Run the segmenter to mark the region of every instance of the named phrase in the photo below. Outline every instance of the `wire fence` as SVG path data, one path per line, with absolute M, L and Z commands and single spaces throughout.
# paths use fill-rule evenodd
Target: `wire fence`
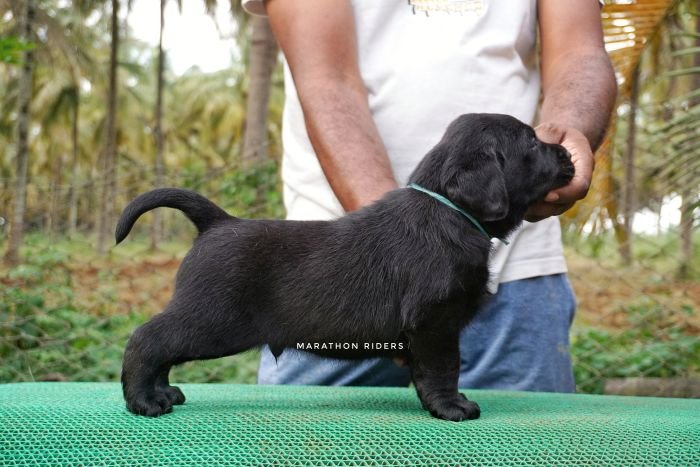
M 614 241 L 608 232 L 608 244 L 592 249 L 590 243 L 578 238 L 567 240 L 567 258 L 572 282 L 578 298 L 577 316 L 572 332 L 572 348 L 577 386 L 580 391 L 651 395 L 679 395 L 698 397 L 700 369 L 700 284 L 697 280 L 698 275 L 697 260 L 693 264 L 691 274 L 684 278 L 679 277 L 678 270 L 682 261 L 677 255 L 678 245 L 677 233 L 671 230 L 658 236 L 640 236 L 632 242 L 639 252 L 631 264 L 622 266 L 619 255 L 612 251 Z
M 607 0 L 602 13 L 606 42 L 621 85 L 613 143 L 602 149 L 590 198 L 563 218 L 566 253 L 571 279 L 579 302 L 571 336 L 571 350 L 579 392 L 698 396 L 700 369 L 700 235 L 697 231 L 700 184 L 697 121 L 700 117 L 696 3 L 686 1 Z M 125 242 L 102 255 L 96 253 L 96 231 L 102 209 L 98 201 L 112 174 L 102 173 L 99 136 L 103 131 L 103 94 L 82 90 L 79 134 L 68 130 L 69 117 L 50 128 L 35 121 L 32 130 L 25 242 L 22 265 L 11 268 L 0 265 L 0 383 L 18 381 L 118 381 L 122 352 L 130 332 L 167 304 L 179 263 L 188 249 L 195 231 L 179 213 L 163 210 L 164 229 L 155 243 L 151 238 L 152 214 L 145 215 Z M 189 74 L 165 87 L 168 185 L 198 190 L 236 216 L 255 218 L 283 217 L 278 161 L 245 169 L 238 158 L 245 118 L 242 68 L 209 74 Z M 123 92 L 115 192 L 108 194 L 118 212 L 132 198 L 156 185 L 149 102 L 136 99 L 152 95 L 152 84 L 132 76 L 124 82 L 141 82 L 142 91 Z M 188 364 L 175 370 L 174 381 L 254 383 L 257 361 L 255 351 L 233 358 Z M 8 110 L 0 123 L 0 233 L 0 249 L 6 249 L 14 187 L 14 111 Z M 279 69 L 272 91 L 269 153 L 278 154 L 283 94 Z M 15 71 L 5 68 L 1 85 L 6 109 L 15 109 Z M 628 134 L 636 134 L 637 159 L 623 153 Z M 59 83 L 57 69 L 38 66 L 38 79 L 47 76 L 52 84 Z M 634 82 L 639 82 L 638 98 L 632 98 Z M 37 116 L 56 106 L 33 109 Z M 646 49 L 650 56 L 639 61 L 639 54 Z M 636 212 L 635 230 L 629 214 Z M 626 122 L 641 124 L 635 131 Z M 634 107 L 637 117 L 628 118 Z
M 0 382 L 29 381 L 118 381 L 122 354 L 128 336 L 134 329 L 163 308 L 170 297 L 178 265 L 189 247 L 195 231 L 177 211 L 164 212 L 165 233 L 154 250 L 150 238 L 150 213 L 140 219 L 128 240 L 101 256 L 95 253 L 94 206 L 86 200 L 95 189 L 86 183 L 81 186 L 78 231 L 71 235 L 66 234 L 66 202 L 73 187 L 65 185 L 56 204 L 56 218 L 49 231 L 47 216 L 35 217 L 23 251 L 24 264 L 0 271 Z M 624 265 L 612 225 L 597 226 L 594 231 L 574 219 L 565 222 L 564 234 L 567 259 L 578 302 L 571 347 L 578 391 L 698 397 L 696 380 L 700 374 L 700 276 L 697 232 L 694 237 L 695 255 L 681 277 L 680 265 L 688 260 L 682 257 L 676 213 L 651 221 L 652 228 L 631 237 L 633 259 Z M 271 165 L 251 171 L 224 170 L 194 178 L 186 174 L 171 175 L 168 184 L 196 188 L 237 216 L 258 218 L 283 216 L 277 165 Z M 258 353 L 254 352 L 207 362 L 192 362 L 174 370 L 173 381 L 255 383 Z M 149 182 L 133 182 L 132 174 L 121 175 L 116 201 L 119 210 Z M 4 246 L 7 230 L 0 226 L 0 242 Z

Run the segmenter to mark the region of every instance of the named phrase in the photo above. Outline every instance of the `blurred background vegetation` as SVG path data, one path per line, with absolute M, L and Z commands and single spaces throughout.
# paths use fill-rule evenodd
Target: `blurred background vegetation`
M 194 68 L 175 74 L 161 40 L 156 46 L 136 39 L 130 28 L 131 0 L 0 0 L 0 251 L 0 381 L 117 381 L 122 351 L 130 332 L 167 303 L 178 264 L 187 250 L 195 231 L 179 213 L 163 210 L 146 215 L 125 244 L 112 248 L 113 225 L 120 210 L 133 196 L 157 186 L 178 186 L 196 189 L 239 217 L 283 218 L 279 176 L 281 115 L 284 96 L 278 51 L 265 20 L 245 15 L 238 1 L 202 0 L 215 28 L 214 9 L 225 2 L 236 29 L 230 38 L 237 52 L 232 66 L 213 73 Z M 578 389 L 584 392 L 626 392 L 618 388 L 633 381 L 633 392 L 664 396 L 673 385 L 686 387 L 700 376 L 700 258 L 697 227 L 700 180 L 700 7 L 695 0 L 609 0 L 602 12 L 606 44 L 616 68 L 620 90 L 618 106 L 605 144 L 597 154 L 596 178 L 590 195 L 563 218 L 568 263 L 580 306 L 571 339 Z M 257 361 L 256 351 L 221 360 L 188 364 L 174 371 L 173 381 L 254 383 Z M 154 30 L 168 28 L 162 16 L 152 18 Z

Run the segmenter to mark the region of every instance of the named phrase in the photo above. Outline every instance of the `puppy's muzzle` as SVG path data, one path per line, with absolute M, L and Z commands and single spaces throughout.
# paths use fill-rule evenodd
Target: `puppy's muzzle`
M 556 178 L 559 181 L 567 183 L 572 179 L 575 173 L 575 168 L 571 160 L 571 154 L 562 146 L 558 144 L 547 144 L 547 150 L 553 153 L 558 165 L 558 169 Z

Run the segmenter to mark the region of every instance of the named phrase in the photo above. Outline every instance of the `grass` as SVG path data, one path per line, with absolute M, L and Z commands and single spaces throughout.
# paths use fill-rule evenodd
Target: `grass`
M 670 232 L 661 236 L 636 236 L 632 248 L 634 260 L 630 266 L 621 265 L 613 235 L 601 235 L 593 238 L 567 237 L 567 261 L 578 304 L 577 314 L 571 336 L 575 375 L 579 392 L 601 393 L 606 379 L 633 377 L 665 377 L 686 376 L 700 373 L 700 270 L 690 268 L 690 278 L 681 279 L 678 275 L 680 259 L 677 234 Z M 700 248 L 696 248 L 692 265 L 700 265 Z M 700 238 L 696 235 L 695 244 L 700 246 Z

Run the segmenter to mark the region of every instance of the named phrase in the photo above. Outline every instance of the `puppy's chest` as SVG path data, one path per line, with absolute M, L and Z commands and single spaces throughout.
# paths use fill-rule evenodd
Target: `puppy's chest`
M 487 262 L 483 261 L 473 262 L 465 261 L 456 263 L 451 270 L 451 273 L 446 275 L 446 285 L 449 300 L 460 301 L 470 303 L 478 300 L 486 293 L 488 280 L 490 275 Z
M 428 265 L 422 272 L 420 279 L 410 285 L 418 295 L 422 296 L 422 300 L 429 303 L 458 304 L 467 305 L 478 300 L 486 293 L 489 276 L 488 263 L 482 262 L 460 261 L 454 257 L 449 261 L 445 261 L 440 264 Z

